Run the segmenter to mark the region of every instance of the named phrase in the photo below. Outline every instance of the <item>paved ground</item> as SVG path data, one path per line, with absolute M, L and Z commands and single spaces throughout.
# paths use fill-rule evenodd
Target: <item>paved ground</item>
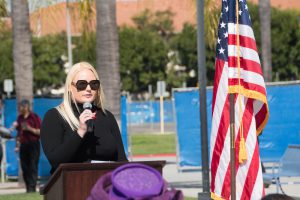
M 198 193 L 202 192 L 202 178 L 201 171 L 193 169 L 187 170 L 183 170 L 183 172 L 179 172 L 176 163 L 176 157 L 173 155 L 165 155 L 162 157 L 153 156 L 143 157 L 135 157 L 131 160 L 135 161 L 156 160 L 166 160 L 167 162 L 166 166 L 163 169 L 163 174 L 164 178 L 171 186 L 183 191 L 184 196 L 193 197 L 198 197 Z M 0 183 L 0 195 L 3 194 L 24 193 L 25 191 L 24 186 L 19 186 L 17 182 L 8 182 L 6 183 Z M 300 200 L 300 184 L 289 184 L 281 186 L 286 194 L 295 197 Z M 267 194 L 273 193 L 277 193 L 275 184 L 266 189 Z M 300 177 L 298 178 L 291 178 L 281 179 L 285 182 L 293 181 L 297 181 L 300 183 Z
M 147 124 L 136 124 L 138 125 L 130 124 L 128 126 L 128 134 L 132 134 L 149 133 L 160 133 L 161 131 L 161 127 L 160 123 L 152 123 Z M 176 131 L 176 124 L 174 123 L 164 123 L 164 127 L 163 128 L 165 133 L 175 133 Z

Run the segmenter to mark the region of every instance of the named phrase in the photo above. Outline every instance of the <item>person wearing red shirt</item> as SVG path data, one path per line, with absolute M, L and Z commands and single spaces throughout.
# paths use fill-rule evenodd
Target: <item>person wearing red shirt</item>
M 19 110 L 19 115 L 16 122 L 14 124 L 17 130 L 17 134 L 16 145 L 15 151 L 20 153 L 20 161 L 23 174 L 24 181 L 26 185 L 26 192 L 28 193 L 32 192 L 36 192 L 36 186 L 38 174 L 38 165 L 40 153 L 40 141 L 39 143 L 40 135 L 41 120 L 38 115 L 31 111 L 30 107 L 30 103 L 26 98 L 20 102 L 18 106 Z

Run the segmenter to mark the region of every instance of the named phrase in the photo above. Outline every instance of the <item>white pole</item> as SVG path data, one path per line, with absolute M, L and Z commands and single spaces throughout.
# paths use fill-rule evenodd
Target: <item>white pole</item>
M 131 99 L 129 98 L 130 96 L 128 91 L 127 93 L 126 104 L 127 112 L 126 110 L 127 114 L 127 135 L 128 141 L 127 139 L 128 143 L 128 156 L 130 161 L 133 161 L 132 148 L 132 137 L 131 139 L 132 135 L 131 118 Z
M 4 183 L 5 181 L 5 177 L 6 161 L 6 140 L 4 139 L 2 139 L 1 143 L 2 141 L 2 145 L 3 155 L 1 166 L 1 182 Z
M 71 30 L 71 23 L 70 14 L 69 5 L 69 1 L 67 0 L 66 5 L 66 17 L 67 39 L 68 56 L 68 59 L 69 67 L 72 67 L 73 63 L 72 52 L 72 47 Z
M 152 91 L 152 85 L 148 85 L 149 98 L 150 108 L 150 128 L 152 132 L 153 128 L 153 116 L 154 118 L 153 109 L 152 94 L 153 96 Z
M 160 122 L 161 128 L 160 126 L 161 130 L 162 135 L 164 132 L 164 102 L 162 94 L 160 97 Z

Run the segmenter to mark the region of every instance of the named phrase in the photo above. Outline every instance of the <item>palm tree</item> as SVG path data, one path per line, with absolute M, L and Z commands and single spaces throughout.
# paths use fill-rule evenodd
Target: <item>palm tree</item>
M 206 41 L 208 46 L 212 49 L 214 49 L 216 41 L 217 33 L 217 28 L 219 19 L 218 10 L 219 9 L 217 5 L 218 5 L 216 0 L 204 0 L 204 21 L 205 37 L 205 41 Z M 195 16 L 196 18 L 197 6 L 197 0 L 191 0 L 193 1 Z
M 272 72 L 271 51 L 271 23 L 270 21 L 271 15 L 270 0 L 259 0 L 259 10 L 260 22 L 261 38 L 261 42 L 262 64 L 264 75 L 265 80 L 269 82 L 270 81 L 272 81 Z
M 116 18 L 116 0 L 96 0 L 96 9 L 97 13 L 96 17 L 97 21 L 96 34 L 96 60 L 97 70 L 101 79 L 102 83 L 105 93 L 106 97 L 107 107 L 116 117 L 119 122 L 120 116 L 120 81 L 119 58 L 119 45 L 117 29 Z
M 7 15 L 6 4 L 5 0 L 0 0 L 0 18 L 6 16 Z
M 13 48 L 14 72 L 17 100 L 19 101 L 24 98 L 28 99 L 28 100 L 32 101 L 33 95 L 33 88 L 32 55 L 32 47 L 30 30 L 29 25 L 29 11 L 28 4 L 27 0 L 23 0 L 17 1 L 13 0 L 11 1 L 12 15 L 13 37 Z
M 0 33 L 7 31 L 8 27 L 5 23 L 5 19 L 3 18 L 6 18 L 8 15 L 6 7 L 6 1 L 4 0 L 0 0 Z

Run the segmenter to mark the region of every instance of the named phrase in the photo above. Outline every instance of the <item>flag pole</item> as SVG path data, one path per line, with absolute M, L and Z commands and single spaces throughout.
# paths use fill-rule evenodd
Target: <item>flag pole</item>
M 205 200 L 211 199 L 210 198 L 209 170 L 208 149 L 207 119 L 206 88 L 206 76 L 205 51 L 204 28 L 204 0 L 197 0 L 197 46 L 198 68 L 198 74 L 199 92 L 200 110 L 201 142 L 201 147 L 202 169 L 202 182 L 203 192 L 198 194 L 198 199 Z
M 235 118 L 234 99 L 234 94 L 230 94 L 229 96 L 230 108 L 230 163 L 231 181 L 231 200 L 236 200 L 236 180 L 235 161 Z
M 230 162 L 231 182 L 231 200 L 236 200 L 236 176 L 235 163 L 236 159 L 235 142 L 235 121 L 234 94 L 231 93 L 229 96 L 230 110 Z M 239 1 L 235 0 L 235 8 L 236 20 L 235 25 L 236 23 L 236 28 L 237 34 L 236 32 L 237 48 L 237 58 L 238 66 L 239 66 L 240 66 L 239 53 L 239 14 Z M 240 68 L 238 67 L 239 71 L 239 80 L 240 78 Z M 239 96 L 238 97 L 238 101 L 240 101 Z M 240 85 L 240 79 L 239 81 L 239 87 Z

